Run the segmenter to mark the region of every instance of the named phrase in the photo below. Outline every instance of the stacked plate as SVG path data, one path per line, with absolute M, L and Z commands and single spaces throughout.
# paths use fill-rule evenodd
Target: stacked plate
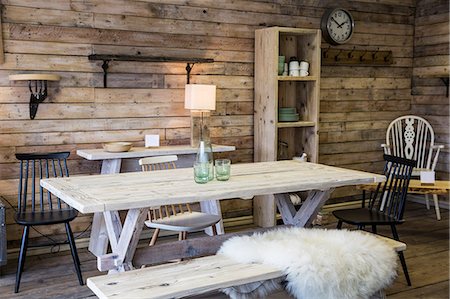
M 289 107 L 281 108 L 281 106 L 278 110 L 278 121 L 281 122 L 295 122 L 299 120 L 299 114 L 297 113 L 297 109 L 294 107 Z

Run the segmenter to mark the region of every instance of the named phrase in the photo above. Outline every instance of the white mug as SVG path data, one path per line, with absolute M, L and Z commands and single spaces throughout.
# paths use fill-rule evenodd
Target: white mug
M 299 75 L 299 76 L 303 76 L 302 77 L 310 75 L 309 74 L 309 72 L 305 70 L 301 69 L 300 68 Z
M 309 67 L 309 63 L 305 61 L 301 61 L 299 65 L 299 68 L 302 70 L 308 71 Z
M 297 69 L 299 69 L 299 62 L 297 61 L 290 61 L 289 64 L 289 71 Z
M 289 70 L 289 76 L 299 76 L 300 74 L 299 70 L 297 69 L 293 70 Z

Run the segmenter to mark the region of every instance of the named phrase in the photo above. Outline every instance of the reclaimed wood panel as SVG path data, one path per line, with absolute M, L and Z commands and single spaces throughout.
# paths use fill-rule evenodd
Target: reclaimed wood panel
M 448 48 L 449 28 L 449 18 L 448 1 L 430 0 L 418 0 L 416 9 L 415 28 L 414 61 L 413 69 L 412 92 L 413 95 L 411 105 L 412 113 L 423 117 L 429 121 L 435 131 L 436 144 L 444 144 L 445 148 L 440 154 L 437 168 L 437 178 L 445 179 L 449 178 L 450 141 L 449 136 L 450 131 L 449 124 L 449 101 L 446 88 L 441 78 L 449 79 L 449 52 Z
M 409 107 L 425 113 L 439 133 L 436 140 L 448 142 L 448 119 L 440 112 L 445 105 L 444 90 L 438 81 L 411 82 L 414 57 L 423 57 L 420 63 L 430 72 L 438 65 L 423 65 L 428 61 L 446 61 L 439 55 L 448 50 L 448 38 L 443 23 L 448 22 L 448 14 L 442 13 L 443 2 L 436 0 L 418 1 L 419 13 L 415 16 L 416 4 L 414 0 L 342 0 L 336 1 L 254 0 L 217 1 L 213 0 L 2 0 L 3 37 L 5 61 L 0 68 L 0 195 L 10 191 L 2 189 L 2 180 L 17 179 L 16 152 L 66 150 L 73 152 L 70 161 L 72 173 L 95 173 L 99 171 L 100 163 L 85 161 L 75 155 L 76 148 L 95 148 L 107 141 L 131 141 L 136 146 L 143 146 L 143 134 L 156 133 L 162 137 L 161 144 L 183 144 L 189 141 L 189 112 L 183 108 L 185 73 L 183 63 L 157 63 L 111 62 L 107 89 L 103 89 L 102 61 L 88 61 L 89 54 L 110 54 L 213 58 L 216 62 L 209 64 L 195 64 L 191 74 L 191 83 L 217 84 L 217 110 L 213 112 L 210 120 L 213 143 L 236 145 L 237 151 L 228 154 L 234 162 L 253 162 L 254 62 L 254 29 L 274 26 L 287 26 L 318 29 L 321 17 L 326 8 L 337 4 L 345 7 L 352 12 L 357 23 L 355 35 L 349 43 L 338 48 L 347 49 L 392 51 L 394 64 L 390 66 L 323 66 L 321 75 L 320 158 L 338 166 L 375 171 L 382 163 L 382 156 L 371 154 L 362 159 L 366 153 L 377 153 L 388 123 L 398 116 L 408 113 Z M 49 97 L 40 106 L 34 121 L 28 118 L 29 93 L 26 82 L 9 82 L 9 74 L 44 72 L 61 76 L 61 81 L 49 83 Z M 435 35 L 421 34 L 415 38 L 414 31 L 427 33 L 426 25 L 436 29 Z M 336 196 L 356 195 L 354 191 L 336 191 Z M 7 235 L 11 241 L 19 238 L 15 231 Z M 427 105 L 427 96 L 433 99 L 433 105 Z M 331 46 L 322 41 L 322 50 Z M 439 169 L 449 162 L 444 159 Z

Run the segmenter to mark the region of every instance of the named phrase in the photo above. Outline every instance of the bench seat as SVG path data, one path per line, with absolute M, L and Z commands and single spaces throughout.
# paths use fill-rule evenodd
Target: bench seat
M 177 263 L 166 264 L 119 273 L 88 278 L 87 285 L 99 298 L 159 298 L 180 298 L 209 292 L 220 289 L 249 283 L 277 278 L 285 275 L 279 270 L 270 266 L 259 264 L 242 264 L 220 255 L 214 255 L 205 257 L 197 258 Z M 405 250 L 406 244 L 383 236 L 375 235 L 389 244 L 397 252 Z
M 203 293 L 223 288 L 264 280 L 276 278 L 283 275 L 281 271 L 275 268 L 269 266 L 258 264 L 246 264 L 238 263 L 224 256 L 214 255 L 171 264 L 167 264 L 125 272 L 102 276 L 95 277 L 87 279 L 87 286 L 100 298 L 176 298 Z

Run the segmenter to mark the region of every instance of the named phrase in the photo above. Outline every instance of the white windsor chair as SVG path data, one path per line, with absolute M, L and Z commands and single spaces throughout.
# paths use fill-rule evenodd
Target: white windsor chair
M 435 140 L 433 128 L 428 121 L 421 117 L 413 115 L 405 115 L 393 120 L 388 127 L 386 134 L 386 143 L 381 145 L 384 149 L 384 153 L 388 155 L 392 155 L 417 161 L 417 166 L 413 170 L 412 176 L 419 176 L 421 171 L 425 170 L 430 171 L 434 171 L 437 163 L 440 151 L 445 147 L 442 145 L 435 145 Z M 433 194 L 434 203 L 437 219 L 441 220 L 438 201 L 438 195 Z M 430 209 L 428 195 L 425 195 L 427 209 Z

